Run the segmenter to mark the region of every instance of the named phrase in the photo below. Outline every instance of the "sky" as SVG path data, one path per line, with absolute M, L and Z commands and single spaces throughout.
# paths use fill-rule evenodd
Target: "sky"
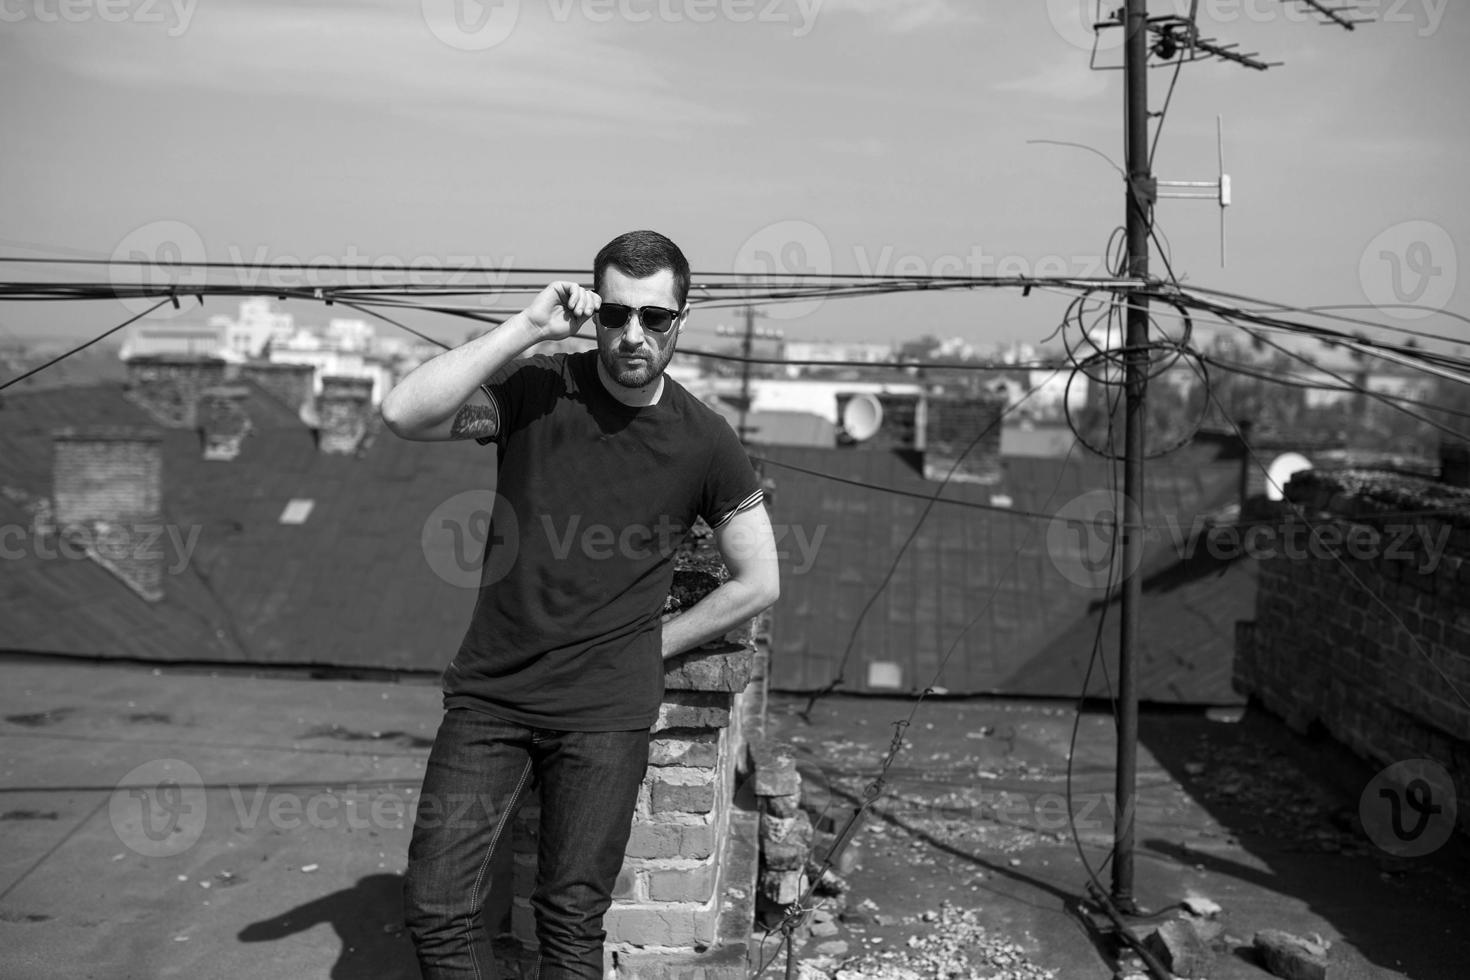
M 166 256 L 334 266 L 377 261 L 455 268 L 472 261 L 501 268 L 588 268 L 597 248 L 622 230 L 651 226 L 673 237 L 699 271 L 1098 275 L 1123 208 L 1122 155 L 1122 72 L 1090 70 L 1093 0 L 414 0 L 339 2 L 245 0 L 0 0 L 0 254 L 14 256 Z M 1183 68 L 1154 161 L 1159 178 L 1209 180 L 1217 176 L 1216 115 L 1222 116 L 1234 200 L 1227 214 L 1228 265 L 1220 267 L 1220 210 L 1210 201 L 1161 201 L 1156 221 L 1184 281 L 1290 304 L 1388 304 L 1403 299 L 1469 316 L 1470 156 L 1470 9 L 1441 0 L 1359 0 L 1374 21 L 1351 32 L 1318 24 L 1297 4 L 1266 0 L 1200 0 L 1202 33 L 1285 64 L 1263 72 L 1210 60 Z M 1059 323 L 1066 296 L 983 291 L 954 295 L 828 301 L 767 309 L 762 324 L 798 338 L 895 342 L 930 333 L 984 343 L 1043 340 Z M 81 304 L 0 303 L 0 330 L 13 335 L 92 336 L 130 314 L 118 299 Z M 1470 339 L 1465 321 L 1381 308 L 1365 314 L 1384 324 Z M 108 273 L 10 264 L 6 277 L 105 280 Z M 463 338 L 463 322 L 410 318 L 444 340 Z M 187 322 L 234 310 L 225 298 L 174 315 Z M 1120 31 L 1104 32 L 1095 60 L 1118 65 Z M 1151 108 L 1161 109 L 1172 70 L 1150 71 Z M 732 320 L 729 311 L 695 311 L 693 335 Z M 332 312 L 294 303 L 298 321 L 323 322 Z M 1151 0 L 1153 15 L 1188 6 L 1181 0 Z

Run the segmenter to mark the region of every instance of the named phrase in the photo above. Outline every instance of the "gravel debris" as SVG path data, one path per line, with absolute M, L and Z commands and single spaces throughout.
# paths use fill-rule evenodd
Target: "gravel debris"
M 1015 943 L 990 935 L 980 923 L 980 910 L 961 907 L 946 900 L 935 910 L 924 913 L 918 924 L 930 926 L 926 932 L 913 934 L 900 948 L 864 951 L 857 956 L 839 960 L 826 955 L 801 963 L 803 977 L 819 980 L 1055 980 L 1057 973 L 1034 964 L 1023 949 Z

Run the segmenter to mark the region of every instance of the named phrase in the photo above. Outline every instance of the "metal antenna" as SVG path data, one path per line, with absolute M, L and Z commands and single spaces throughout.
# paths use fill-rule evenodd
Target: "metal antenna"
M 1210 200 L 1216 201 L 1220 209 L 1220 260 L 1222 269 L 1226 266 L 1227 256 L 1225 210 L 1231 205 L 1231 183 L 1229 175 L 1224 172 L 1223 127 L 1222 116 L 1217 115 L 1218 177 L 1217 181 L 1157 180 L 1157 186 L 1161 188 L 1178 188 L 1183 190 L 1161 191 L 1156 195 L 1160 198 Z M 1215 193 L 1200 193 L 1206 189 Z
M 1344 6 L 1330 7 L 1318 0 L 1282 0 L 1283 3 L 1299 3 L 1317 13 L 1324 19 L 1320 22 L 1325 25 L 1334 24 L 1350 31 L 1359 23 L 1372 23 L 1373 17 L 1368 12 L 1353 6 L 1351 0 Z
M 1239 52 L 1237 43 L 1223 43 L 1215 38 L 1200 36 L 1197 24 L 1197 0 L 1194 1 L 1188 16 L 1172 14 L 1147 17 L 1145 23 L 1147 33 L 1154 39 L 1148 50 L 1159 58 L 1159 63 L 1149 67 L 1163 67 L 1181 62 L 1186 63 L 1215 58 L 1240 64 L 1246 67 L 1261 71 L 1281 66 L 1283 62 L 1269 62 L 1260 60 L 1258 52 Z M 1123 11 L 1122 7 L 1111 19 L 1094 23 L 1095 32 L 1124 27 Z M 1121 70 L 1125 65 L 1100 65 L 1096 63 L 1096 45 L 1090 66 L 1095 70 Z

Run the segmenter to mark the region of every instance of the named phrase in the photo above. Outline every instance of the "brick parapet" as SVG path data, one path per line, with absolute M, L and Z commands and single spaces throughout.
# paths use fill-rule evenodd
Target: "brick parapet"
M 1293 533 L 1309 546 L 1292 553 L 1282 548 L 1262 559 L 1255 620 L 1238 628 L 1234 685 L 1301 731 L 1316 724 L 1378 766 L 1415 758 L 1431 758 L 1448 769 L 1457 787 L 1460 827 L 1470 832 L 1470 491 L 1400 474 L 1348 470 L 1298 473 L 1287 487 L 1288 506 L 1276 540 L 1287 541 Z
M 756 652 L 751 630 L 744 630 L 745 643 L 732 643 L 728 637 L 670 662 L 666 668 L 666 693 L 650 742 L 649 765 L 640 791 L 625 859 L 604 924 L 610 961 L 617 963 L 618 977 L 666 977 L 668 969 L 699 962 L 710 976 L 722 976 L 742 962 L 749 921 L 736 937 L 721 935 L 721 922 L 728 924 L 732 911 L 727 893 L 732 881 L 754 877 L 754 856 L 731 844 L 731 827 L 741 814 L 734 801 L 737 759 L 745 754 L 745 730 L 751 719 Z M 501 966 L 509 973 L 534 960 L 534 921 L 529 901 L 535 882 L 536 823 L 540 804 L 532 794 L 512 827 L 514 892 L 510 925 L 518 945 L 508 947 Z

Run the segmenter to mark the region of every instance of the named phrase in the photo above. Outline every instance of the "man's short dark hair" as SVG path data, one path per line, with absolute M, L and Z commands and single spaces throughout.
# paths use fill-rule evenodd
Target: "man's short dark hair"
M 666 269 L 673 273 L 678 306 L 682 309 L 690 287 L 690 269 L 686 258 L 676 244 L 664 235 L 650 230 L 638 230 L 619 235 L 598 252 L 594 261 L 593 290 L 600 293 L 605 271 L 611 265 L 632 278 L 646 278 Z

